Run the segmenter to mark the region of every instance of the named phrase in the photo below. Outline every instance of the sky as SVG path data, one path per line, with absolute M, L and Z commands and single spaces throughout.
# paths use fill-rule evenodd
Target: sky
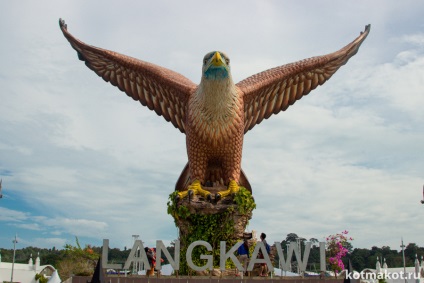
M 326 236 L 348 230 L 354 248 L 389 247 L 399 250 L 402 241 L 424 246 L 422 191 L 424 178 L 424 1 L 336 1 L 332 0 L 312 1 L 243 0 L 229 1 L 42 1 L 0 1 L 0 174 L 4 196 L 0 201 L 0 248 L 12 249 L 14 235 L 18 235 L 18 247 L 62 248 L 66 244 L 75 244 L 76 236 L 82 245 L 101 246 L 103 239 L 109 239 L 111 248 L 132 247 L 134 234 L 151 247 L 158 239 L 168 243 L 179 236 L 172 217 L 166 213 L 168 199 L 187 160 L 185 137 L 169 123 L 97 76 L 81 62 L 59 29 L 58 20 L 64 18 L 72 34 L 86 43 L 121 53 L 177 71 L 197 84 L 200 80 L 203 55 L 213 50 L 225 51 L 231 59 L 233 77 L 236 82 L 269 68 L 336 51 L 356 38 L 367 24 L 371 24 L 371 32 L 356 55 L 329 80 L 287 110 L 271 117 L 247 133 L 244 140 L 242 167 L 250 181 L 257 207 L 246 229 L 266 233 L 268 242 L 281 241 L 290 233 L 323 241 Z

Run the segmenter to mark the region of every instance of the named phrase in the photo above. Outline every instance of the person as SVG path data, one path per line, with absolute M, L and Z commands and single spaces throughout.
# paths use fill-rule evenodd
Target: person
M 155 258 L 151 249 L 147 247 L 145 247 L 145 250 L 150 267 L 150 268 L 148 271 L 146 267 L 146 275 L 151 276 L 155 275 L 154 274 L 155 262 Z
M 259 276 L 264 277 L 266 277 L 268 274 L 268 268 L 266 263 L 261 263 L 261 268 Z M 266 235 L 265 233 L 261 233 L 260 238 L 266 249 L 267 248 L 267 244 L 268 245 L 265 239 L 266 239 Z M 262 249 L 259 254 L 259 258 L 263 259 L 264 257 L 263 253 L 262 255 Z
M 245 275 L 248 276 L 247 267 L 248 261 L 250 257 L 249 254 L 249 247 L 247 239 L 244 239 L 244 241 L 242 245 L 238 248 L 238 251 L 239 259 L 243 266 Z

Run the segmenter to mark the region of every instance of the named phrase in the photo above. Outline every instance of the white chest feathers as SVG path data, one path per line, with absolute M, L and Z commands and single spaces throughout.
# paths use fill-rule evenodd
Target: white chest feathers
M 189 123 L 194 134 L 203 141 L 214 146 L 227 142 L 236 135 L 239 135 L 243 125 L 243 112 L 241 100 L 234 84 L 230 81 L 227 83 L 212 81 L 213 82 L 202 83 L 190 101 L 189 106 Z

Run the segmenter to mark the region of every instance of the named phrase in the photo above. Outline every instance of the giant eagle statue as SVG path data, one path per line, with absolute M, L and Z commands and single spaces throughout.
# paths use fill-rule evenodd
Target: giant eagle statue
M 175 186 L 180 199 L 192 194 L 199 194 L 209 200 L 222 198 L 237 192 L 240 186 L 244 186 L 251 191 L 250 185 L 241 168 L 243 138 L 248 131 L 265 119 L 286 109 L 318 86 L 323 84 L 356 53 L 370 31 L 370 25 L 352 42 L 336 52 L 303 60 L 273 68 L 254 75 L 237 83 L 233 82 L 228 55 L 220 51 L 213 51 L 205 55 L 202 62 L 201 80 L 199 86 L 179 73 L 160 66 L 111 51 L 86 44 L 70 34 L 64 21 L 60 18 L 59 25 L 63 34 L 77 53 L 80 60 L 84 61 L 87 66 L 106 81 L 117 87 L 130 97 L 157 113 L 186 135 L 188 162 Z M 207 189 L 209 183 L 226 187 L 213 196 Z

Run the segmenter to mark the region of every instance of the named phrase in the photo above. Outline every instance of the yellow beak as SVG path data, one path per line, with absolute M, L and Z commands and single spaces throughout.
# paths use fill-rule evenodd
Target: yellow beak
M 219 52 L 217 51 L 212 58 L 212 65 L 217 66 L 224 66 L 225 64 L 225 63 L 221 56 Z

